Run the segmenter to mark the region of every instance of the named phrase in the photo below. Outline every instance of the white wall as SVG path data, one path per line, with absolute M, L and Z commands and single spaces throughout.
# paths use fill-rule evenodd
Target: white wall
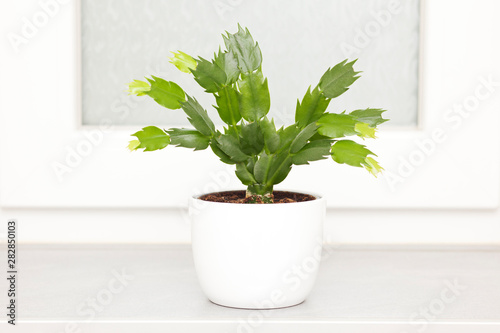
M 392 244 L 413 243 L 435 244 L 439 243 L 454 244 L 500 244 L 500 212 L 496 210 L 486 210 L 482 211 L 470 210 L 359 210 L 328 210 L 325 226 L 325 241 L 334 243 L 357 244 Z M 109 210 L 105 209 L 90 210 L 74 209 L 20 209 L 1 209 L 0 214 L 2 220 L 13 217 L 18 219 L 18 234 L 21 242 L 60 242 L 64 243 L 79 242 L 98 242 L 137 243 L 146 242 L 163 243 L 167 242 L 178 243 L 190 242 L 190 234 L 189 223 L 184 210 L 152 209 Z

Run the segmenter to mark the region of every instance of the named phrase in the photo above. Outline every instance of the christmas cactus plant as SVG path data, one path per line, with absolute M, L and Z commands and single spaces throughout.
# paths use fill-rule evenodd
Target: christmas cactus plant
M 375 154 L 361 144 L 345 137 L 375 138 L 376 127 L 388 120 L 381 117 L 384 110 L 371 108 L 349 112 L 335 113 L 326 112 L 331 100 L 344 93 L 360 76 L 353 68 L 355 61 L 344 60 L 326 71 L 316 87 L 308 89 L 302 101 L 297 101 L 294 124 L 277 129 L 273 120 L 267 117 L 270 107 L 270 96 L 267 79 L 263 75 L 261 50 L 247 29 L 239 28 L 237 33 L 222 35 L 227 50 L 217 52 L 211 61 L 200 57 L 196 59 L 180 51 L 171 58 L 171 62 L 181 71 L 193 76 L 198 84 L 215 97 L 215 108 L 225 125 L 223 129 L 217 129 L 206 111 L 195 98 L 189 95 L 176 83 L 153 76 L 145 81 L 135 80 L 129 84 L 129 92 L 138 96 L 149 96 L 162 106 L 171 109 L 183 109 L 194 129 L 172 128 L 166 130 L 153 126 L 148 126 L 133 134 L 136 138 L 129 143 L 129 150 L 156 151 L 171 145 L 199 150 L 210 148 L 224 163 L 235 165 L 236 175 L 247 188 L 247 202 L 273 203 L 273 186 L 280 183 L 287 177 L 293 165 L 301 165 L 331 157 L 335 162 L 356 167 L 363 167 L 376 176 L 382 169 L 374 158 Z

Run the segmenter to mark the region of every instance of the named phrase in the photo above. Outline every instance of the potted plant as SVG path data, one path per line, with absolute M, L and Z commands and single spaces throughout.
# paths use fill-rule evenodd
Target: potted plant
M 247 190 L 209 193 L 191 198 L 189 206 L 192 219 L 192 243 L 194 260 L 201 287 L 211 301 L 224 306 L 260 309 L 285 307 L 302 303 L 311 290 L 317 274 L 321 252 L 322 226 L 325 213 L 325 199 L 316 194 L 275 191 L 273 187 L 285 179 L 294 165 L 301 165 L 330 157 L 337 163 L 364 168 L 376 176 L 382 169 L 365 146 L 345 137 L 375 138 L 376 127 L 387 120 L 382 117 L 384 110 L 371 108 L 339 113 L 328 113 L 327 108 L 332 99 L 344 93 L 360 76 L 353 69 L 354 62 L 345 60 L 326 71 L 315 89 L 309 88 L 302 100 L 297 102 L 294 124 L 276 129 L 274 121 L 266 116 L 270 108 L 270 97 L 267 80 L 263 75 L 261 50 L 248 31 L 239 26 L 238 33 L 223 35 L 226 51 L 219 50 L 211 61 L 200 57 L 196 59 L 180 51 L 171 58 L 171 62 L 181 71 L 190 74 L 207 92 L 214 95 L 218 114 L 225 124 L 223 129 L 217 129 L 205 109 L 174 82 L 153 76 L 145 81 L 135 80 L 129 84 L 129 92 L 139 96 L 149 96 L 164 108 L 183 109 L 194 129 L 174 128 L 166 130 L 150 125 L 133 134 L 136 138 L 129 143 L 129 150 L 156 151 L 171 145 L 199 150 L 210 148 L 222 162 L 235 165 L 236 175 Z

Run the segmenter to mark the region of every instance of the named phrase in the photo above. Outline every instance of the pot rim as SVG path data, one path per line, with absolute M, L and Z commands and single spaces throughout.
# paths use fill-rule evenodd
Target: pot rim
M 325 197 L 316 193 L 310 192 L 301 191 L 286 189 L 276 189 L 276 191 L 296 193 L 310 195 L 316 198 L 313 200 L 298 202 L 279 203 L 267 204 L 263 204 L 261 205 L 257 204 L 251 206 L 265 206 L 282 205 L 289 204 L 287 205 L 298 204 L 303 204 L 301 205 L 316 203 L 320 201 L 325 201 Z M 207 201 L 199 199 L 203 195 L 215 193 L 235 191 L 246 191 L 241 189 L 227 189 L 223 190 L 191 195 L 191 199 L 202 202 L 210 204 L 225 205 L 246 205 L 241 203 L 221 202 Z

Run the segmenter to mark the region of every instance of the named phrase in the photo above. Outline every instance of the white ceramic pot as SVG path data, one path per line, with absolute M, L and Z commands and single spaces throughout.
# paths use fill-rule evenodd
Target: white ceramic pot
M 326 208 L 325 198 L 315 195 L 316 200 L 294 203 L 266 204 L 245 204 L 210 202 L 201 200 L 196 197 L 191 198 L 189 208 L 192 224 L 192 244 L 194 261 L 199 281 L 205 294 L 213 303 L 230 307 L 254 309 L 266 309 L 292 306 L 303 302 L 311 291 L 316 278 L 321 258 L 323 224 Z

